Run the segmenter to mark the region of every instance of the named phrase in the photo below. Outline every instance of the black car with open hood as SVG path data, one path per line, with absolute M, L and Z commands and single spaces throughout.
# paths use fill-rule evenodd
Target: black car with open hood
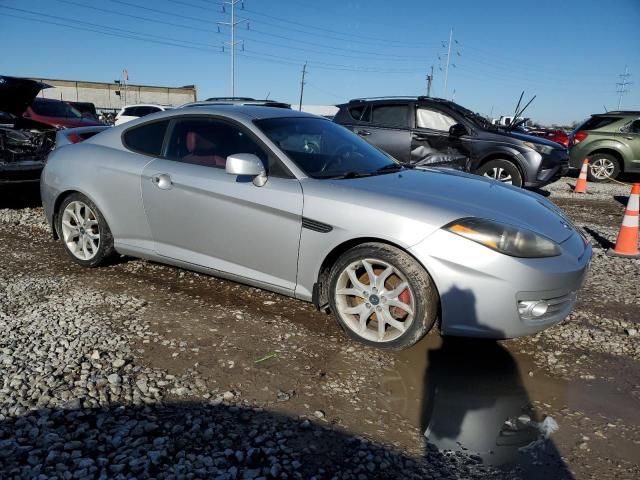
M 55 128 L 23 117 L 24 112 L 41 90 L 51 87 L 49 85 L 29 79 L 6 76 L 0 76 L 0 183 L 31 182 L 39 181 L 40 174 L 47 156 L 55 144 Z

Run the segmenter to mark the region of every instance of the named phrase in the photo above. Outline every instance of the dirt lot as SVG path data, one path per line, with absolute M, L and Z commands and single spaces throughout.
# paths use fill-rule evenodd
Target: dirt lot
M 121 258 L 106 268 L 87 270 L 72 264 L 49 234 L 35 189 L 6 189 L 0 197 L 0 411 L 0 472 L 14 478 L 107 478 L 470 478 L 640 478 L 640 315 L 640 261 L 607 257 L 604 253 L 615 239 L 630 187 L 621 184 L 589 185 L 589 195 L 577 196 L 569 192 L 574 180 L 568 177 L 542 191 L 567 212 L 594 244 L 594 260 L 576 309 L 566 322 L 530 338 L 496 342 L 441 339 L 435 331 L 416 346 L 401 353 L 378 352 L 347 340 L 331 317 L 316 312 L 311 305 L 245 286 L 141 260 Z

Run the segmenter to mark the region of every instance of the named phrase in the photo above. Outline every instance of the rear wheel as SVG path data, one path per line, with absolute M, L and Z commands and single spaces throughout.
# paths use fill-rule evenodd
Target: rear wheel
M 497 159 L 495 160 L 491 160 L 482 165 L 476 170 L 476 174 L 484 176 L 504 183 L 513 185 L 517 187 L 522 187 L 523 181 L 522 176 L 517 166 L 512 161 L 501 159 Z
M 57 218 L 58 223 L 57 227 L 66 252 L 73 261 L 85 267 L 95 267 L 104 263 L 106 259 L 114 253 L 113 240 L 110 230 L 102 214 L 93 202 L 84 195 L 75 192 L 64 199 L 59 208 Z
M 589 157 L 588 181 L 597 182 L 606 182 L 617 178 L 620 172 L 620 165 L 617 159 L 612 155 L 604 153 L 595 153 Z
M 415 344 L 430 330 L 435 322 L 437 314 L 438 298 L 435 286 L 429 275 L 416 260 L 398 248 L 383 244 L 367 243 L 356 247 L 348 251 L 340 257 L 333 267 L 330 274 L 330 302 L 332 310 L 341 326 L 350 337 L 371 346 L 388 349 L 403 349 Z

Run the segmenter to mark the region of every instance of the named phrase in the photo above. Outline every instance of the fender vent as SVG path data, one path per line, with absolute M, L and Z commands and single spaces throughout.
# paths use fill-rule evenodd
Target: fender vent
M 329 225 L 316 221 L 303 217 L 302 220 L 302 227 L 310 230 L 322 233 L 327 233 L 332 231 L 333 227 Z

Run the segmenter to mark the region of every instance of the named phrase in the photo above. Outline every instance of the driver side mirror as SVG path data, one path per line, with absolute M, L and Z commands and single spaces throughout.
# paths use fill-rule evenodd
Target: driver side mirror
M 469 134 L 469 132 L 465 126 L 462 124 L 458 123 L 453 125 L 449 128 L 449 135 L 455 137 L 461 137 Z
M 237 176 L 248 176 L 253 177 L 253 184 L 259 187 L 263 186 L 267 181 L 267 175 L 261 160 L 255 154 L 242 153 L 234 154 L 227 157 L 225 169 L 226 173 Z

